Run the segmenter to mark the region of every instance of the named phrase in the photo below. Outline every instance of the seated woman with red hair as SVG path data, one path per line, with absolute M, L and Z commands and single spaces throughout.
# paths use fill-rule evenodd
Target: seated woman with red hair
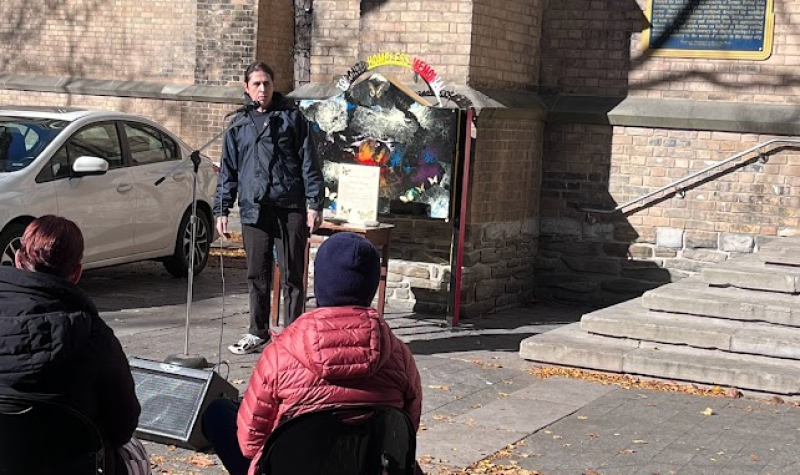
M 84 245 L 82 233 L 74 223 L 64 218 L 48 215 L 35 220 L 26 229 L 22 237 L 22 245 L 15 258 L 16 267 L 0 267 L 0 388 L 0 394 L 55 401 L 70 406 L 88 417 L 100 431 L 107 447 L 105 474 L 118 475 L 144 475 L 150 473 L 148 457 L 141 443 L 131 438 L 138 423 L 140 410 L 128 361 L 119 342 L 112 331 L 100 317 L 94 304 L 76 285 L 81 276 Z

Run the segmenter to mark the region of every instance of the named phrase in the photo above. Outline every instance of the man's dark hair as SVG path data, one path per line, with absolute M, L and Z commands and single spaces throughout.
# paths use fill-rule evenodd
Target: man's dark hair
M 263 61 L 255 61 L 248 66 L 245 72 L 244 82 L 247 84 L 252 73 L 258 71 L 264 72 L 269 75 L 272 80 L 274 80 L 275 76 L 273 69 Z
M 46 215 L 39 218 L 30 223 L 24 232 L 21 241 L 21 247 L 18 252 L 18 258 L 22 268 L 31 271 L 48 273 L 64 278 L 69 278 L 75 271 L 82 260 L 84 249 L 84 241 L 81 231 L 75 223 L 65 218 L 50 215 Z

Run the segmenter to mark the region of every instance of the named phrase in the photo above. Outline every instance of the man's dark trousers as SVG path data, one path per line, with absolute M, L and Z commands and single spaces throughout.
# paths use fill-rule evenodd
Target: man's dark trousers
M 281 275 L 281 284 L 284 300 L 284 328 L 301 315 L 305 299 L 304 264 L 306 243 L 309 235 L 305 209 L 278 208 L 261 204 L 258 221 L 254 224 L 242 224 L 242 233 L 247 263 L 247 275 L 250 303 L 250 320 L 249 333 L 268 340 L 269 321 L 273 272 L 273 246 L 274 244 Z

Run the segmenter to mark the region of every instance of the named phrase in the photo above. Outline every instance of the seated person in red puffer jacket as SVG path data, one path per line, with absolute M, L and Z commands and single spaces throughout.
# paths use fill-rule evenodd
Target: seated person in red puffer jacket
M 320 409 L 360 404 L 378 404 L 404 409 L 417 430 L 420 422 L 422 399 L 420 376 L 411 352 L 393 333 L 385 321 L 370 305 L 378 287 L 380 276 L 380 256 L 374 246 L 362 236 L 351 233 L 336 233 L 320 246 L 315 261 L 314 289 L 318 308 L 305 313 L 273 339 L 263 352 L 255 368 L 240 407 L 230 400 L 220 399 L 212 402 L 203 417 L 203 431 L 231 475 L 256 474 L 256 466 L 267 438 L 279 424 L 294 416 Z

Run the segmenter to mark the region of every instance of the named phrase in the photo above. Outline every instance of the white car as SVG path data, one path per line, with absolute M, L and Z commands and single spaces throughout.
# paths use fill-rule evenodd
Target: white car
M 25 226 L 38 216 L 53 214 L 68 218 L 79 226 L 85 238 L 84 267 L 88 269 L 152 259 L 161 260 L 169 272 L 177 276 L 188 275 L 190 253 L 193 165 L 189 159 L 192 149 L 156 123 L 137 116 L 116 112 L 58 108 L 0 107 L 0 265 L 12 265 Z M 198 171 L 196 193 L 197 210 L 194 272 L 199 272 L 205 267 L 213 237 L 211 206 L 216 180 L 212 162 L 203 156 Z M 160 177 L 166 177 L 161 184 L 156 184 Z

